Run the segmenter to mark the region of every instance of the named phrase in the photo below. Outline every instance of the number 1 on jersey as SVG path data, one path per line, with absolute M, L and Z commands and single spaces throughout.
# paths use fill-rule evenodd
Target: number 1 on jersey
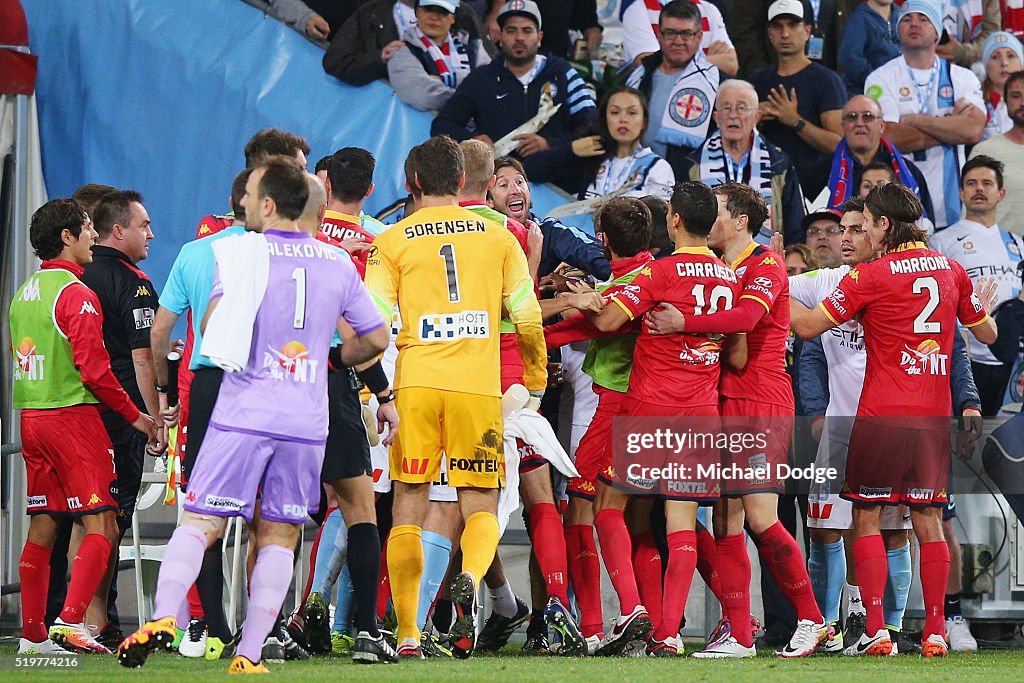
M 450 303 L 459 302 L 460 296 L 457 271 L 453 244 L 443 244 L 438 253 L 443 259 L 445 263 L 449 301 Z
M 291 275 L 296 284 L 294 315 L 294 321 L 293 325 L 295 329 L 300 329 L 304 328 L 304 324 L 306 304 L 306 268 L 298 267 L 293 270 Z

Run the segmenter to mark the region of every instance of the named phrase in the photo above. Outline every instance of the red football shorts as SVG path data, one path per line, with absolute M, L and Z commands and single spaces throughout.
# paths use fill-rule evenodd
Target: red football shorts
M 721 403 L 722 429 L 732 437 L 748 435 L 759 443 L 752 447 L 738 444 L 722 451 L 722 494 L 735 496 L 758 493 L 769 493 L 784 494 L 785 482 L 778 477 L 779 466 L 788 464 L 788 455 L 794 420 L 794 411 L 792 407 L 766 404 L 758 400 L 722 397 Z M 763 473 L 763 476 L 746 477 L 738 476 L 724 476 L 727 470 L 733 472 L 740 470 L 752 470 Z
M 593 389 L 598 396 L 598 404 L 590 425 L 578 444 L 575 455 L 575 466 L 581 477 L 569 479 L 567 495 L 591 500 L 595 498 L 598 473 L 611 466 L 612 454 L 612 432 L 613 418 L 623 414 L 629 404 L 625 393 L 613 390 L 594 384 Z
M 698 432 L 715 432 L 717 424 L 718 405 L 680 407 L 651 403 L 630 398 L 619 419 L 615 421 L 614 450 L 611 464 L 600 470 L 599 480 L 623 492 L 638 495 L 659 495 L 668 499 L 704 502 L 712 502 L 719 497 L 719 484 L 716 477 L 708 474 L 719 461 L 719 451 L 708 444 L 686 444 L 678 448 L 643 448 L 641 452 L 632 454 L 623 447 L 625 435 L 650 433 L 659 429 L 680 433 L 696 427 Z M 679 418 L 706 418 L 690 424 Z
M 922 507 L 944 507 L 949 499 L 947 487 L 952 455 L 952 441 L 949 416 L 933 417 L 858 417 L 852 429 L 846 470 L 846 482 L 840 497 L 857 503 L 894 505 L 901 504 Z
M 111 486 L 116 479 L 112 444 L 101 420 L 98 405 L 83 404 L 64 408 L 23 411 L 21 416 L 22 450 L 27 472 L 27 515 L 46 514 L 65 516 L 79 516 L 109 509 L 117 510 L 118 506 L 111 493 Z

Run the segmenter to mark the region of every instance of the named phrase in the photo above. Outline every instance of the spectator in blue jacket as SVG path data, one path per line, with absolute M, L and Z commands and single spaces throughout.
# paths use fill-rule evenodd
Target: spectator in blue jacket
M 497 18 L 502 30 L 501 54 L 489 64 L 477 68 L 459 85 L 454 94 L 441 109 L 431 128 L 431 135 L 447 135 L 458 141 L 474 138 L 493 144 L 537 115 L 543 95 L 547 94 L 559 109 L 534 132 L 525 132 L 515 136 L 513 155 L 521 160 L 534 182 L 555 182 L 571 193 L 577 192 L 582 157 L 602 154 L 590 136 L 596 127 L 596 104 L 589 88 L 575 70 L 559 57 L 537 54 L 542 38 L 540 13 L 533 0 L 512 0 L 504 5 Z
M 839 61 L 842 71 L 842 78 L 849 96 L 863 93 L 864 85 L 867 75 L 882 65 L 901 54 L 902 50 L 897 31 L 898 12 L 893 6 L 893 0 L 867 0 L 855 8 L 846 22 L 839 48 Z

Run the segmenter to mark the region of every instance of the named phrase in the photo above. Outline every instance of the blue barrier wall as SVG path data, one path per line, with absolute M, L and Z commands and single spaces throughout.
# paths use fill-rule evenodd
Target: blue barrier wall
M 279 127 L 304 135 L 311 144 L 310 164 L 338 148 L 352 145 L 367 148 L 377 157 L 376 191 L 366 204 L 370 214 L 405 196 L 402 168 L 408 150 L 429 136 L 430 116 L 405 105 L 380 81 L 361 88 L 348 87 L 322 71 L 322 51 L 290 29 L 239 0 L 22 0 L 29 24 L 31 51 L 40 58 L 37 88 L 45 181 L 50 197 L 68 196 L 83 183 L 94 182 L 137 189 L 144 195 L 156 235 L 148 260 L 140 264 L 161 287 L 180 245 L 193 238 L 198 220 L 207 213 L 227 211 L 231 180 L 244 165 L 243 145 L 254 132 L 263 127 Z M 535 204 L 542 212 L 562 202 L 544 188 L 535 188 Z

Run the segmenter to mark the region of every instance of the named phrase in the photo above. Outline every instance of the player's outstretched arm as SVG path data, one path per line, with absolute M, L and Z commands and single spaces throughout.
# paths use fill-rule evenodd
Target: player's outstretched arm
M 838 324 L 830 319 L 821 306 L 809 309 L 791 298 L 790 303 L 791 320 L 790 324 L 795 333 L 802 339 L 806 340 L 816 337 Z
M 986 318 L 976 325 L 972 326 L 968 328 L 975 337 L 981 342 L 985 344 L 991 344 L 995 342 L 998 336 L 998 329 L 995 321 L 991 316 L 986 316 Z
M 603 332 L 609 332 L 617 330 L 629 321 L 630 317 L 626 310 L 616 299 L 612 299 L 604 305 L 600 312 L 596 313 L 591 310 L 585 312 L 588 318 L 595 328 Z

